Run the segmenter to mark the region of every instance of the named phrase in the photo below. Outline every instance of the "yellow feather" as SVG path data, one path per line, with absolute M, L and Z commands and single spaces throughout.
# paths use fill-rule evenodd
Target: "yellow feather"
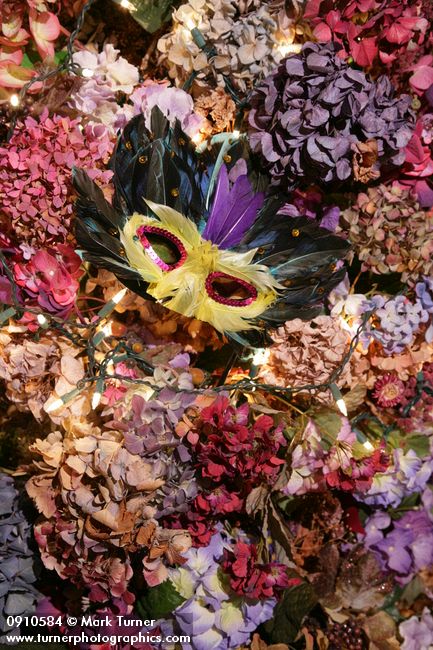
M 253 320 L 259 316 L 275 301 L 278 289 L 282 287 L 273 277 L 265 265 L 251 263 L 257 249 L 243 253 L 221 250 L 209 241 L 203 240 L 195 224 L 180 213 L 170 207 L 157 204 L 147 200 L 146 202 L 156 218 L 134 213 L 125 226 L 120 236 L 129 262 L 149 284 L 148 293 L 167 307 L 178 313 L 211 323 L 218 331 L 239 331 L 255 328 Z M 143 225 L 154 225 L 168 231 L 181 240 L 188 254 L 186 261 L 178 268 L 165 272 L 152 260 L 139 240 L 133 238 L 137 236 L 137 229 Z M 211 272 L 219 271 L 243 280 L 253 285 L 257 290 L 258 296 L 249 306 L 232 306 L 221 304 L 208 295 L 205 286 L 206 279 Z

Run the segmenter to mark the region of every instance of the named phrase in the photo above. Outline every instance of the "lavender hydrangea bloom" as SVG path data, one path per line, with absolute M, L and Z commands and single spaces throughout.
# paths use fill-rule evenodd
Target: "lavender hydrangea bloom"
M 0 489 L 2 496 L 0 506 L 0 630 L 7 631 L 13 629 L 5 623 L 8 615 L 16 616 L 33 613 L 40 595 L 34 584 L 36 580 L 34 552 L 29 548 L 29 542 L 31 538 L 31 525 L 26 519 L 19 505 L 19 494 L 14 485 L 13 479 L 0 473 Z
M 398 520 L 394 522 L 390 530 L 391 520 L 387 521 L 383 518 L 383 513 L 377 513 L 368 519 L 366 525 L 366 535 L 363 541 L 365 546 L 375 552 L 382 568 L 394 571 L 396 575 L 396 581 L 402 584 L 407 584 L 417 572 L 430 566 L 433 562 L 433 521 L 425 509 L 413 510 L 406 513 Z
M 164 115 L 173 123 L 176 118 L 180 121 L 182 128 L 188 135 L 192 136 L 198 132 L 203 122 L 203 118 L 194 111 L 194 104 L 192 98 L 188 93 L 181 89 L 169 86 L 164 83 L 149 83 L 137 88 L 130 97 L 133 105 L 133 114 L 136 115 L 141 113 L 144 115 L 146 127 L 150 129 L 150 119 L 153 106 L 158 106 Z
M 290 56 L 251 94 L 252 109 L 249 116 L 251 145 L 254 151 L 260 152 L 275 184 L 291 189 L 303 180 L 316 182 L 320 178 L 324 183 L 347 180 L 352 174 L 352 159 L 357 143 L 373 140 L 377 143 L 378 162 L 375 167 L 381 164 L 402 165 L 405 157 L 404 148 L 409 141 L 414 125 L 414 115 L 410 108 L 411 99 L 407 94 L 397 98 L 388 79 L 382 76 L 374 83 L 361 71 L 353 69 L 337 55 L 338 47 L 335 43 L 324 44 L 307 42 L 299 54 Z
M 399 295 L 392 299 L 387 299 L 382 296 L 374 296 L 367 306 L 368 309 L 376 308 L 375 316 L 380 320 L 380 329 L 376 328 L 372 328 L 369 332 L 371 336 L 382 344 L 385 354 L 391 355 L 401 353 L 405 348 L 411 344 L 421 325 L 429 320 L 429 315 L 420 301 L 412 302 L 404 296 Z
M 430 324 L 425 334 L 426 343 L 431 343 L 433 339 L 433 279 L 424 275 L 423 280 L 416 284 L 415 291 L 420 303 L 422 307 L 430 316 Z
M 73 58 L 74 63 L 77 64 L 91 76 L 71 95 L 70 105 L 80 112 L 88 116 L 90 122 L 101 122 L 112 130 L 116 129 L 119 123 L 126 122 L 132 115 L 132 107 L 126 105 L 122 108 L 117 102 L 115 93 L 122 92 L 128 94 L 132 92 L 134 86 L 139 82 L 139 70 L 119 55 L 119 51 L 110 44 L 106 44 L 100 53 L 85 49 L 74 53 Z
M 399 632 L 404 640 L 401 646 L 401 650 L 429 650 L 429 648 L 433 647 L 433 617 L 427 608 L 424 609 L 420 618 L 413 616 L 399 625 Z
M 188 406 L 194 401 L 195 397 L 191 392 L 177 391 L 166 385 L 153 399 L 144 391 L 137 389 L 128 392 L 122 401 L 116 406 L 111 426 L 123 432 L 125 449 L 129 452 L 144 457 L 152 457 L 154 466 L 159 476 L 164 478 L 164 484 L 156 490 L 156 501 L 158 508 L 155 515 L 157 519 L 175 513 L 184 512 L 197 493 L 197 481 L 190 462 L 190 453 L 176 432 L 176 426 Z M 184 371 L 177 379 L 177 386 L 192 389 L 191 376 Z M 181 371 L 189 360 L 189 355 L 179 355 L 169 364 Z M 170 373 L 165 373 L 164 378 L 167 383 L 172 379 Z M 156 372 L 155 381 L 159 380 Z
M 271 618 L 277 601 L 273 597 L 262 601 L 248 602 L 231 594 L 220 571 L 219 561 L 222 557 L 224 548 L 230 548 L 230 541 L 224 532 L 218 532 L 212 537 L 208 546 L 204 548 L 192 548 L 186 552 L 187 562 L 180 568 L 170 570 L 169 578 L 177 590 L 186 600 L 174 611 L 172 620 L 158 622 L 164 636 L 171 634 L 187 634 L 191 636 L 191 642 L 182 644 L 183 650 L 231 650 L 248 643 L 252 633 L 260 624 Z
M 418 457 L 414 450 L 410 450 L 405 453 L 402 449 L 395 449 L 393 453 L 393 467 L 389 468 L 385 473 L 379 473 L 374 476 L 372 485 L 366 493 L 361 493 L 353 495 L 359 500 L 369 505 L 388 507 L 398 507 L 402 500 L 406 497 L 412 494 L 422 492 L 433 473 L 433 458 L 428 458 L 423 460 Z

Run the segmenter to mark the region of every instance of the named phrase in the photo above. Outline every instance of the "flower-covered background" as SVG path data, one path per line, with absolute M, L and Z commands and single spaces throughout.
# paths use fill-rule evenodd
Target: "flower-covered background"
M 429 0 L 270 0 L 192 0 L 188 2 L 3 0 L 1 4 L 0 73 L 0 454 L 1 514 L 0 618 L 2 635 L 28 631 L 25 615 L 52 616 L 47 634 L 76 634 L 84 628 L 66 626 L 67 615 L 109 619 L 105 632 L 125 636 L 118 649 L 385 650 L 427 650 L 433 646 L 433 75 L 432 6 Z M 108 165 L 119 131 L 131 117 L 142 113 L 147 121 L 155 105 L 172 121 L 177 118 L 199 148 L 227 133 L 249 146 L 269 188 L 286 192 L 286 220 L 303 215 L 352 243 L 343 280 L 324 301 L 321 313 L 308 323 L 297 318 L 270 332 L 273 342 L 268 349 L 244 350 L 235 356 L 229 343 L 208 324 L 182 316 L 124 290 L 112 273 L 82 262 L 74 237 L 73 166 L 86 168 L 110 200 L 112 171 Z M 131 619 L 155 619 L 152 635 L 188 635 L 191 640 L 174 643 L 127 640 L 132 633 L 150 634 L 150 629 L 118 624 L 118 614 Z M 82 641 L 78 648 L 100 650 L 110 645 Z

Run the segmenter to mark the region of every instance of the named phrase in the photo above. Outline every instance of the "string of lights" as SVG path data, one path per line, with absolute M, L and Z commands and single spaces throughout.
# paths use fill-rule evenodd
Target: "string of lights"
M 137 385 L 145 385 L 155 391 L 161 389 L 151 382 L 155 368 L 128 341 L 126 337 L 115 337 L 112 333 L 108 318 L 125 295 L 127 290 L 123 288 L 105 304 L 89 322 L 81 322 L 77 320 L 60 320 L 49 313 L 25 306 L 19 298 L 18 289 L 11 270 L 4 255 L 0 252 L 0 261 L 6 275 L 12 285 L 12 304 L 0 314 L 0 324 L 13 318 L 20 319 L 25 313 L 34 315 L 41 328 L 45 330 L 51 329 L 64 336 L 84 352 L 87 358 L 87 367 L 85 375 L 77 384 L 75 389 L 51 403 L 45 410 L 52 412 L 74 399 L 88 386 L 94 384 L 95 390 L 92 401 L 92 405 L 95 409 L 99 404 L 107 382 L 115 380 Z M 374 312 L 365 312 L 357 329 L 339 366 L 335 368 L 327 381 L 316 384 L 310 384 L 294 387 L 283 387 L 261 382 L 250 376 L 246 376 L 236 382 L 224 381 L 214 385 L 208 380 L 198 387 L 189 389 L 173 387 L 174 392 L 186 392 L 198 394 L 207 389 L 217 392 L 236 391 L 251 393 L 259 390 L 272 395 L 289 398 L 298 393 L 329 389 L 340 411 L 347 416 L 347 411 L 343 396 L 336 383 L 353 354 Z M 126 377 L 115 372 L 116 363 L 128 361 L 137 365 L 144 373 L 145 377 Z M 102 350 L 101 345 L 108 340 L 116 343 L 107 351 Z

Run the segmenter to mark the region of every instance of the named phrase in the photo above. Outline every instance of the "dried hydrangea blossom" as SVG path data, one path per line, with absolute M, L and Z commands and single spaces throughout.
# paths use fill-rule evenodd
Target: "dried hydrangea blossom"
M 342 44 L 343 48 L 341 56 L 345 58 L 351 56 L 359 66 L 369 67 L 378 62 L 389 65 L 397 61 L 400 66 L 406 55 L 407 51 L 412 52 L 417 51 L 424 42 L 429 23 L 424 14 L 421 1 L 393 0 L 338 0 L 330 4 L 324 0 L 308 0 L 305 11 L 305 16 L 312 26 L 315 39 L 322 42 L 334 41 Z
M 321 491 L 331 488 L 352 492 L 354 491 L 365 492 L 371 487 L 374 475 L 387 469 L 388 461 L 382 447 L 368 451 L 358 443 L 356 433 L 352 430 L 348 418 L 340 418 L 340 429 L 337 434 L 331 433 L 312 419 L 308 420 L 298 444 L 293 448 L 289 465 L 290 469 L 289 480 L 283 491 L 287 494 L 294 495 L 300 495 L 315 491 Z
M 416 338 L 409 348 L 405 349 L 403 352 L 386 355 L 384 351 L 383 346 L 375 342 L 370 344 L 367 350 L 362 349 L 358 346 L 350 361 L 350 366 L 351 372 L 349 382 L 352 388 L 359 384 L 365 385 L 368 389 L 373 389 L 377 379 L 387 373 L 395 373 L 401 381 L 407 381 L 410 376 L 417 374 L 421 368 L 424 362 L 431 360 L 433 353 L 433 346 L 422 340 L 422 336 Z
M 84 376 L 84 366 L 82 360 L 76 358 L 80 352 L 80 348 L 75 348 L 69 341 L 56 334 L 46 333 L 40 336 L 38 341 L 23 336 L 24 327 L 17 332 L 18 336 L 10 333 L 7 327 L 0 330 L 0 378 L 5 381 L 6 389 L 6 397 L 21 411 L 26 412 L 30 411 L 35 419 L 42 420 L 45 416 L 43 409 L 52 394 L 53 384 L 58 395 L 63 395 L 75 388 L 77 382 Z M 78 408 L 80 413 L 87 414 L 89 405 L 86 398 L 82 396 L 81 401 L 74 403 L 74 413 Z
M 227 94 L 223 88 L 219 87 L 203 94 L 196 98 L 194 104 L 196 112 L 206 118 L 206 124 L 200 129 L 208 135 L 213 135 L 225 131 L 232 131 L 236 115 L 236 105 L 232 98 Z
M 6 617 L 13 616 L 30 615 L 34 613 L 35 606 L 41 595 L 33 584 L 36 582 L 38 570 L 37 561 L 30 544 L 32 537 L 32 525 L 26 518 L 21 508 L 19 493 L 15 486 L 12 478 L 0 472 L 0 487 L 2 498 L 0 509 L 0 631 L 14 630 L 14 633 L 20 633 L 17 629 L 6 623 Z
M 259 79 L 268 74 L 283 57 L 278 45 L 283 40 L 291 43 L 294 35 L 283 26 L 279 13 L 271 9 L 269 3 L 258 0 L 250 0 L 240 3 L 230 0 L 190 0 L 173 12 L 173 30 L 158 40 L 158 48 L 161 53 L 160 61 L 168 68 L 169 75 L 178 86 L 184 83 L 193 72 L 197 73 L 198 82 L 204 85 L 211 71 L 205 54 L 193 41 L 190 31 L 193 25 L 198 26 L 205 39 L 216 48 L 217 54 L 213 60 L 213 66 L 216 70 L 216 81 L 219 86 L 224 87 L 223 73 L 231 77 L 241 91 L 245 92 Z
M 259 152 L 274 184 L 292 189 L 303 181 L 315 183 L 320 179 L 323 183 L 340 182 L 355 176 L 360 180 L 370 180 L 381 167 L 400 166 L 405 160 L 404 148 L 410 140 L 414 125 L 414 115 L 410 107 L 412 98 L 408 95 L 394 97 L 394 90 L 386 75 L 373 82 L 361 71 L 352 68 L 338 56 L 338 46 L 334 44 L 305 43 L 300 53 L 288 57 L 252 92 L 251 99 L 252 109 L 249 115 L 251 145 L 254 151 Z M 370 143 L 366 152 L 360 144 Z
M 165 342 L 178 343 L 182 345 L 186 351 L 203 352 L 207 346 L 215 350 L 222 347 L 223 342 L 214 328 L 209 324 L 194 318 L 188 318 L 172 311 L 159 304 L 144 299 L 129 291 L 115 309 L 120 313 L 130 312 L 130 331 L 136 331 L 140 338 L 150 344 L 157 344 Z M 88 280 L 86 284 L 86 294 L 101 289 L 104 300 L 108 301 L 123 287 L 112 273 L 103 269 L 98 269 L 98 275 Z M 139 320 L 132 312 L 139 312 Z
M 350 339 L 348 332 L 342 329 L 338 318 L 322 315 L 307 323 L 297 319 L 287 322 L 272 334 L 274 344 L 269 348 L 270 354 L 266 363 L 261 366 L 259 373 L 260 380 L 270 384 L 287 387 L 296 387 L 309 384 L 327 383 L 331 374 L 341 363 L 348 349 Z M 347 384 L 350 378 L 350 367 L 347 363 L 337 383 L 341 387 Z M 328 391 L 321 391 L 315 395 L 320 401 L 332 401 Z
M 163 464 L 127 450 L 123 433 L 116 431 L 103 431 L 95 427 L 88 435 L 74 437 L 57 432 L 49 434 L 45 440 L 38 439 L 30 449 L 39 456 L 34 473 L 25 486 L 43 517 L 35 526 L 35 534 L 45 566 L 56 571 L 63 578 L 80 587 L 88 588 L 90 601 L 103 602 L 113 597 L 120 597 L 130 604 L 135 599 L 127 587 L 132 576 L 131 557 L 138 552 L 143 561 L 157 564 L 150 573 L 149 584 L 157 584 L 165 579 L 167 574 L 161 558 L 166 558 L 168 563 L 183 563 L 181 553 L 190 547 L 190 536 L 182 530 L 161 529 L 155 519 L 156 508 L 154 502 L 155 491 L 164 483 Z M 145 565 L 142 570 L 146 578 L 149 570 Z
M 422 210 L 413 194 L 409 191 L 395 186 L 391 187 L 383 185 L 368 188 L 367 192 L 359 194 L 355 205 L 342 212 L 340 227 L 347 232 L 357 256 L 362 262 L 362 269 L 381 274 L 394 272 L 401 273 L 403 282 L 413 285 L 422 275 L 429 276 L 433 274 L 433 213 Z
M 134 90 L 130 97 L 133 106 L 132 111 L 132 115 L 143 114 L 145 119 L 145 127 L 151 129 L 151 116 L 152 110 L 156 105 L 168 119 L 172 125 L 176 119 L 180 122 L 182 128 L 186 133 L 192 137 L 198 132 L 203 123 L 202 117 L 194 111 L 194 104 L 191 95 L 186 92 L 182 89 L 173 87 L 166 80 L 158 82 L 147 80 L 144 84 Z
M 235 540 L 231 538 L 222 530 L 214 534 L 205 548 L 191 548 L 187 553 L 187 561 L 182 568 L 169 570 L 169 579 L 177 591 L 185 600 L 180 606 L 176 607 L 169 617 L 159 622 L 162 633 L 166 636 L 174 634 L 187 634 L 191 636 L 190 643 L 187 647 L 194 650 L 229 650 L 242 647 L 249 642 L 252 633 L 258 625 L 272 617 L 272 613 L 277 601 L 273 597 L 250 598 L 246 592 L 238 596 L 231 590 L 228 579 L 223 573 L 224 551 L 233 549 Z M 254 547 L 249 537 L 239 530 L 239 537 L 243 540 L 247 555 L 239 557 L 232 565 L 238 573 L 238 578 L 251 579 L 251 593 L 260 581 L 277 582 L 281 572 L 277 563 L 271 563 L 266 566 L 257 567 L 254 575 L 250 575 L 247 557 Z
M 105 125 L 113 131 L 122 126 L 132 115 L 132 108 L 126 104 L 123 108 L 118 104 L 118 99 L 130 94 L 135 86 L 139 81 L 139 70 L 119 54 L 119 50 L 115 49 L 111 43 L 105 44 L 101 52 L 94 50 L 91 45 L 73 54 L 73 62 L 82 68 L 84 79 L 76 91 L 72 92 L 68 105 L 85 116 L 88 122 L 99 122 Z
M 418 333 L 425 332 L 429 318 L 429 314 L 418 299 L 412 302 L 406 296 L 400 295 L 387 299 L 381 295 L 374 295 L 368 303 L 368 308 L 375 310 L 373 323 L 369 323 L 368 334 L 382 344 L 385 355 L 399 353 L 410 347 Z
M 0 231 L 34 246 L 65 242 L 71 238 L 71 218 L 73 211 L 73 199 L 75 195 L 72 185 L 72 167 L 76 165 L 90 170 L 91 177 L 107 184 L 113 173 L 104 168 L 113 146 L 106 128 L 102 125 L 82 127 L 81 120 L 56 115 L 49 117 L 46 109 L 37 120 L 27 116 L 22 124 L 20 121 L 7 147 L 0 147 L 0 192 L 2 196 L 2 209 L 0 215 Z

